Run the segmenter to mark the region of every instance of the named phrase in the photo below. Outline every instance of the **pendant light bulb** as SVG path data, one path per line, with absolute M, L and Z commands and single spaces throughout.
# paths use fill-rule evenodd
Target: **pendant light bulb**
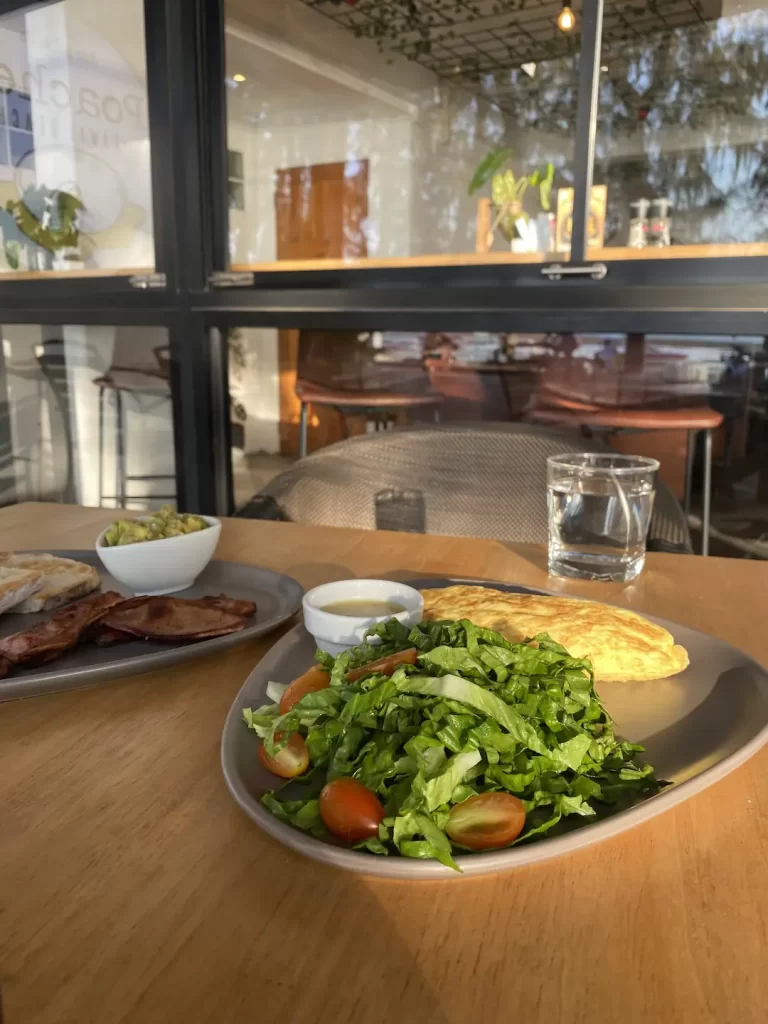
M 564 32 L 568 32 L 572 31 L 576 23 L 576 18 L 574 12 L 567 3 L 564 3 L 561 11 L 557 19 L 557 24 L 559 29 Z

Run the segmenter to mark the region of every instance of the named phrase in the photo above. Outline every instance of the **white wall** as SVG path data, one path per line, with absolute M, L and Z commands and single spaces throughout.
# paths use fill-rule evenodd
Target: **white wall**
M 101 0 L 70 0 L 4 18 L 0 30 L 0 86 L 30 94 L 34 129 L 34 162 L 27 158 L 17 167 L 0 166 L 0 205 L 18 198 L 29 185 L 57 188 L 79 195 L 85 205 L 81 218 L 83 264 L 91 268 L 153 267 L 154 261 L 143 12 L 142 0 L 106 3 Z M 65 343 L 66 370 L 61 381 L 73 443 L 73 472 L 77 500 L 88 505 L 98 504 L 98 389 L 92 382 L 111 367 L 118 341 L 122 365 L 157 365 L 150 348 L 165 341 L 165 332 L 158 329 L 62 326 L 57 327 L 10 325 L 2 327 L 17 496 L 57 498 L 66 476 L 65 440 L 61 408 L 37 361 L 36 350 L 42 341 L 55 337 Z M 141 475 L 174 472 L 170 403 L 126 398 L 127 418 L 128 473 Z M 114 494 L 115 422 L 109 399 L 105 422 L 104 490 Z M 173 481 L 131 484 L 131 493 L 141 495 L 173 490 Z M 0 270 L 8 268 L 0 243 Z
M 411 124 L 405 117 L 349 123 L 337 121 L 305 125 L 299 132 L 293 127 L 272 126 L 259 130 L 231 122 L 229 131 L 230 147 L 243 152 L 247 175 L 245 213 L 234 211 L 230 229 L 236 262 L 273 261 L 276 257 L 275 181 L 277 171 L 282 168 L 337 162 L 367 161 L 369 174 L 367 236 L 369 257 L 408 255 L 411 235 Z
M 69 0 L 64 4 L 55 4 L 5 18 L 0 32 L 0 85 L 31 94 L 34 131 L 34 158 L 25 159 L 19 167 L 0 167 L 0 200 L 16 199 L 30 185 L 42 185 L 78 194 L 85 206 L 80 218 L 83 239 L 82 250 L 85 266 L 112 268 L 154 266 L 148 122 L 145 71 L 143 11 L 141 0 L 122 0 L 118 5 L 97 0 Z
M 240 333 L 245 353 L 245 365 L 238 388 L 238 400 L 242 402 L 247 412 L 247 419 L 245 423 L 245 453 L 261 452 L 274 453 L 279 451 L 279 433 L 280 411 L 278 352 L 277 331 L 271 328 L 242 328 Z

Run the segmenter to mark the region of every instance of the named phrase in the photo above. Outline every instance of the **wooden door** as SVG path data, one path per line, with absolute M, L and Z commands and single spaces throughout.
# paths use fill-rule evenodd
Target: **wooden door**
M 368 212 L 368 160 L 362 160 L 290 168 L 278 170 L 275 197 L 277 249 L 277 260 L 319 260 L 333 258 L 358 258 L 368 256 L 365 223 Z M 300 346 L 300 331 L 282 329 L 279 334 L 280 414 L 280 447 L 283 454 L 298 453 L 298 427 L 300 416 L 300 404 L 294 393 Z M 330 444 L 343 437 L 338 417 L 331 409 L 312 409 L 310 433 L 310 450 Z

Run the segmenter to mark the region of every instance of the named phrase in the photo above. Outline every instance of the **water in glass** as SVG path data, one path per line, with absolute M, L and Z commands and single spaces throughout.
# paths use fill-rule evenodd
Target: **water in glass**
M 554 456 L 549 462 L 548 500 L 549 504 L 549 571 L 552 575 L 624 582 L 636 577 L 644 566 L 647 534 L 654 502 L 654 477 L 658 464 L 655 460 L 636 457 L 585 455 Z

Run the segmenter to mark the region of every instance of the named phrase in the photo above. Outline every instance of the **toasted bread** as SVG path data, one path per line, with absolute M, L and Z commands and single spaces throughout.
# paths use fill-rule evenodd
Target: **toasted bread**
M 101 581 L 98 571 L 91 566 L 74 560 L 48 554 L 24 554 L 0 553 L 0 567 L 25 570 L 40 577 L 40 585 L 37 590 L 12 607 L 9 611 L 22 614 L 56 609 L 67 602 L 87 595 L 100 587 Z
M 0 567 L 0 614 L 7 611 L 16 605 L 24 601 L 41 588 L 43 578 L 41 574 L 27 569 L 4 567 Z

